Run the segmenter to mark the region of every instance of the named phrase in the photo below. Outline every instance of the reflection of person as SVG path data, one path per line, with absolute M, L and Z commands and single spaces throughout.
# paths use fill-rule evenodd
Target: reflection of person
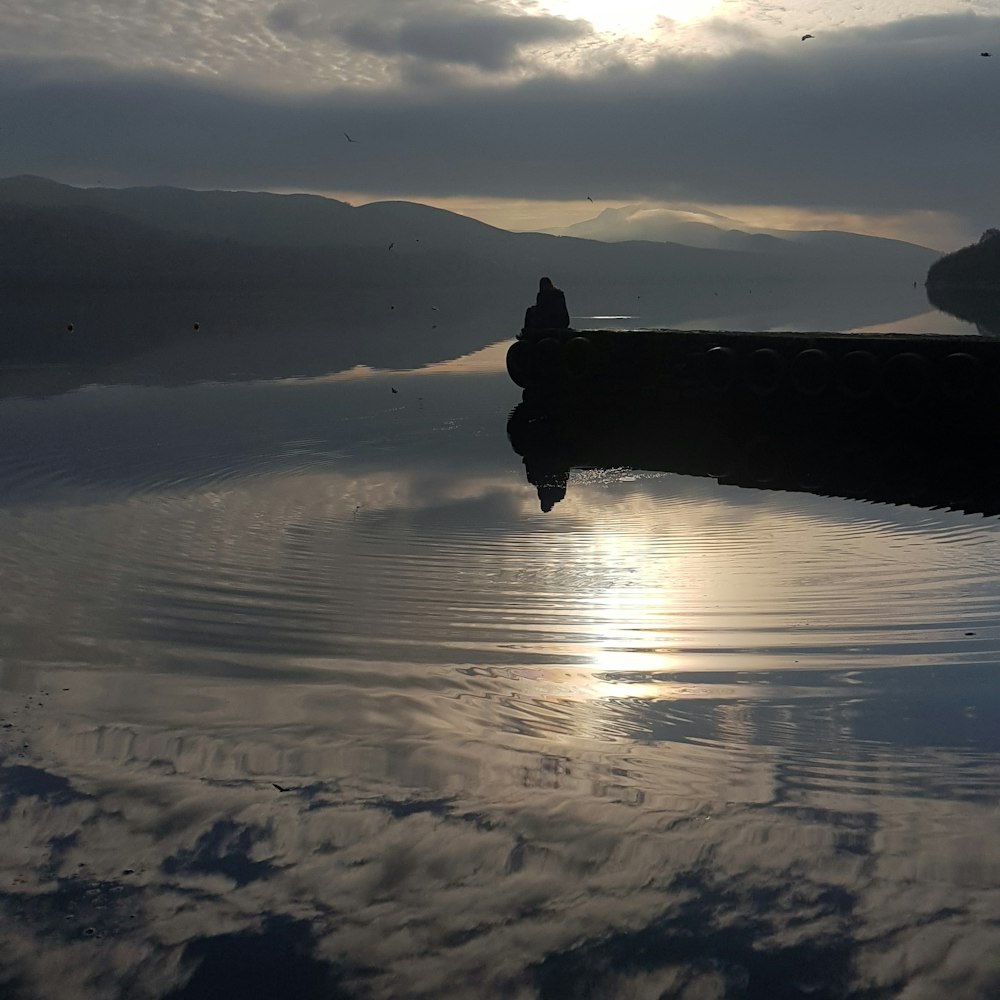
M 548 277 L 542 277 L 539 282 L 539 290 L 536 297 L 536 304 L 528 308 L 525 315 L 524 329 L 565 329 L 569 327 L 569 316 L 564 294 Z
M 525 465 L 527 482 L 536 487 L 541 510 L 544 514 L 550 512 L 556 503 L 564 499 L 566 495 L 569 475 L 569 468 L 557 457 L 530 458 L 526 456 L 523 460 Z

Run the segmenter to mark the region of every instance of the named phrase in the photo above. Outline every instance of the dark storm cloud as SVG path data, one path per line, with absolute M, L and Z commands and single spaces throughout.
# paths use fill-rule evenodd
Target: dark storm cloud
M 417 10 L 407 15 L 407 7 L 396 3 L 386 10 L 369 3 L 362 14 L 331 14 L 306 4 L 289 3 L 274 7 L 268 18 L 268 25 L 274 32 L 292 34 L 300 38 L 335 37 L 355 48 L 386 56 L 409 56 L 436 62 L 474 66 L 487 71 L 501 71 L 517 61 L 520 47 L 536 43 L 574 40 L 592 32 L 588 22 L 547 16 L 520 16 L 483 12 L 478 8 L 458 3 Z
M 916 208 L 951 210 L 976 218 L 995 209 L 1000 155 L 1000 58 L 981 58 L 985 39 L 1000 36 L 1000 17 L 919 18 L 886 27 L 845 32 L 778 49 L 740 52 L 727 57 L 669 56 L 645 67 L 613 66 L 584 78 L 548 75 L 514 85 L 397 91 L 344 89 L 317 96 L 281 96 L 223 90 L 190 79 L 113 75 L 40 64 L 12 66 L 0 74 L 0 176 L 30 171 L 73 183 L 166 183 L 200 187 L 370 191 L 408 197 L 458 194 L 548 198 L 663 199 L 793 205 L 880 212 Z

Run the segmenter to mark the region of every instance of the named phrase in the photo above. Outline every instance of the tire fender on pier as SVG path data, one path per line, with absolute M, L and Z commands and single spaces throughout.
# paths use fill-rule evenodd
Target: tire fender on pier
M 808 492 L 818 492 L 829 479 L 830 469 L 830 458 L 829 449 L 813 439 L 798 441 L 790 458 L 790 464 L 794 478 L 800 488 Z
M 974 402 L 979 398 L 985 388 L 985 373 L 983 365 L 979 358 L 967 352 L 957 352 L 947 355 L 943 360 L 940 371 L 940 382 L 941 390 L 948 399 L 957 402 Z
M 719 393 L 726 393 L 733 387 L 739 373 L 739 357 L 736 351 L 729 347 L 718 345 L 709 349 L 703 357 L 703 375 L 704 381 L 708 388 Z
M 825 351 L 815 348 L 808 348 L 798 353 L 793 360 L 791 368 L 791 381 L 797 392 L 809 396 L 817 396 L 823 393 L 830 383 L 832 366 L 829 356 Z
M 544 375 L 552 375 L 558 367 L 562 359 L 562 345 L 559 340 L 554 337 L 546 337 L 539 340 L 536 345 L 539 368 Z
M 508 349 L 506 356 L 506 365 L 509 376 L 520 388 L 531 388 L 539 384 L 538 362 L 536 345 L 524 340 L 515 340 Z
M 746 384 L 755 395 L 765 397 L 773 395 L 781 389 L 785 379 L 787 364 L 780 352 L 771 348 L 760 348 L 753 351 L 747 359 L 744 374 Z
M 596 364 L 594 344 L 586 336 L 577 336 L 570 339 L 563 347 L 563 362 L 566 373 L 569 378 L 577 381 L 587 379 L 595 373 Z
M 743 456 L 742 469 L 744 478 L 755 485 L 765 486 L 774 482 L 779 476 L 780 470 L 786 466 L 782 453 L 773 437 L 765 434 L 757 434 L 748 442 Z
M 901 352 L 890 357 L 885 366 L 884 375 L 886 399 L 895 406 L 908 406 L 916 404 L 925 397 L 930 387 L 931 379 L 931 367 L 928 361 L 923 355 L 916 352 Z
M 839 390 L 843 395 L 856 399 L 869 399 L 875 394 L 880 385 L 881 377 L 880 362 L 874 354 L 865 350 L 853 350 L 843 355 L 837 362 L 836 379 Z

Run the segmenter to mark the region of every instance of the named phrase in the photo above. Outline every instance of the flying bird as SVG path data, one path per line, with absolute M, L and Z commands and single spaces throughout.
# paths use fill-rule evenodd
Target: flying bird
M 804 34 L 801 38 L 801 41 L 806 41 L 806 40 L 814 38 L 814 35 L 810 34 L 806 33 L 808 34 Z
M 356 143 L 360 141 L 353 138 L 345 131 L 343 134 L 349 143 Z
M 594 202 L 593 198 L 589 196 L 587 196 L 587 200 L 592 203 Z
M 388 245 L 388 250 L 392 250 L 395 244 L 393 243 L 395 242 L 390 242 L 389 247 Z
M 398 389 L 397 389 L 394 387 L 390 387 L 393 394 L 398 394 Z

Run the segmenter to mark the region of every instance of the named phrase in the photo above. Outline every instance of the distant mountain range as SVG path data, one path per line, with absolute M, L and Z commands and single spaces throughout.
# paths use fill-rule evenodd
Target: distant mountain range
M 837 231 L 807 231 L 755 228 L 717 213 L 633 206 L 605 209 L 596 217 L 567 227 L 547 229 L 549 234 L 610 242 L 640 241 L 669 242 L 706 249 L 729 250 L 780 255 L 794 253 L 818 253 L 832 263 L 840 257 L 846 262 L 859 253 L 867 262 L 891 267 L 900 260 L 931 260 L 941 255 L 938 251 L 901 241 Z
M 727 230 L 724 220 L 675 219 L 666 231 L 675 238 L 609 242 L 573 235 L 508 232 L 447 211 L 407 202 L 380 202 L 357 207 L 321 196 L 154 188 L 76 188 L 30 175 L 0 180 L 0 365 L 110 363 L 169 349 L 188 377 L 197 368 L 206 378 L 327 371 L 354 364 L 413 365 L 455 356 L 514 335 L 543 275 L 548 274 L 566 291 L 574 326 L 595 326 L 615 315 L 634 325 L 737 324 L 742 328 L 845 329 L 888 322 L 927 307 L 915 287 L 940 254 L 925 247 L 844 233 L 770 234 Z M 615 216 L 603 213 L 591 222 L 607 234 Z
M 636 211 L 608 209 L 595 219 L 564 230 L 564 235 L 508 232 L 447 211 L 407 202 L 380 202 L 357 207 L 319 196 L 152 188 L 75 188 L 37 177 L 21 176 L 0 181 L 0 278 L 6 283 L 130 283 L 140 279 L 164 283 L 260 282 L 352 286 L 472 282 L 477 285 L 515 282 L 527 294 L 531 280 L 550 272 L 570 294 L 593 284 L 685 285 L 691 282 L 883 281 L 920 280 L 940 253 L 913 244 L 846 233 L 747 233 L 704 222 L 659 216 L 636 227 Z M 625 230 L 643 238 L 618 241 Z

